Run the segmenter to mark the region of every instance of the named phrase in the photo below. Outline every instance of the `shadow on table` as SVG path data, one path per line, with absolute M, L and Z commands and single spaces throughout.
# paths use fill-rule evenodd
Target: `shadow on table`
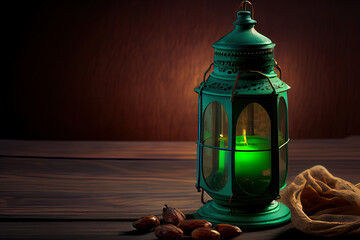
M 294 236 L 296 236 L 295 240 L 296 239 L 317 240 L 341 240 L 357 240 L 359 239 L 359 235 L 344 235 L 336 237 L 332 237 L 328 238 L 311 235 L 304 233 L 294 228 L 291 228 L 278 235 L 276 238 L 278 240 L 285 240 L 294 239 Z
M 144 235 L 150 233 L 147 231 L 132 230 L 130 231 L 125 231 L 119 232 L 118 236 L 119 235 L 120 236 L 131 236 Z
M 152 233 L 153 232 L 147 232 L 136 230 L 133 230 L 129 231 L 125 231 L 119 232 L 118 236 L 137 236 L 144 235 Z M 182 240 L 190 240 L 192 239 L 191 236 L 188 236 L 186 235 L 182 237 Z M 154 240 L 157 240 L 158 238 L 154 236 Z

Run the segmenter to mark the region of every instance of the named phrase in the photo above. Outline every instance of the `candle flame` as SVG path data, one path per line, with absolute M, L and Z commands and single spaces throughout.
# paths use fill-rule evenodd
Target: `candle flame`
M 244 143 L 243 141 L 244 145 L 248 145 L 246 135 L 246 130 L 244 127 L 243 132 L 243 137 Z

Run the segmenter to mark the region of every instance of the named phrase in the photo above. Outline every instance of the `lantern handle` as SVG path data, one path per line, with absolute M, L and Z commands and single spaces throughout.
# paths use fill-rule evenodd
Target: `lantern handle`
M 246 11 L 246 6 L 248 3 L 251 7 L 251 16 L 253 20 L 254 18 L 254 8 L 251 2 L 247 0 L 243 1 L 242 1 L 239 7 L 238 11 Z
M 233 102 L 235 90 L 240 76 L 243 73 L 256 73 L 261 75 L 267 78 L 268 81 L 270 85 L 273 90 L 272 94 L 275 94 L 276 92 L 276 91 L 274 87 L 271 82 L 269 77 L 263 73 L 259 71 L 253 70 L 245 70 L 243 71 L 239 71 L 239 72 L 236 79 L 233 89 L 232 88 L 231 99 L 230 97 L 231 102 Z
M 280 79 L 282 79 L 282 73 L 280 65 L 279 66 L 277 62 L 274 58 L 275 66 L 278 70 L 280 74 Z
M 200 84 L 199 89 L 200 87 L 199 98 L 200 96 L 200 95 L 202 92 L 204 86 L 206 82 L 206 78 L 207 74 L 210 70 L 211 68 L 214 64 L 215 63 L 211 63 L 207 70 L 205 71 L 204 75 L 203 80 Z
M 201 82 L 205 83 L 206 82 L 206 78 L 207 74 L 210 70 L 211 68 L 214 64 L 215 63 L 211 63 L 207 70 L 206 70 L 204 74 L 203 81 Z
M 207 70 L 206 70 L 204 74 L 203 81 L 200 83 L 199 88 L 199 94 L 198 98 L 199 106 L 199 123 L 203 122 L 202 121 L 202 113 L 201 115 L 202 107 L 202 92 L 204 87 L 206 83 L 206 78 L 207 74 L 210 70 L 213 65 L 214 67 L 214 63 L 211 63 Z M 197 180 L 197 184 L 196 184 L 198 192 L 200 191 L 200 188 L 198 184 L 200 183 L 200 174 L 198 174 Z M 202 128 L 199 127 L 199 134 L 198 132 L 199 141 L 201 141 L 202 132 Z M 203 192 L 202 193 L 202 203 L 203 201 Z M 204 191 L 203 189 L 201 190 Z

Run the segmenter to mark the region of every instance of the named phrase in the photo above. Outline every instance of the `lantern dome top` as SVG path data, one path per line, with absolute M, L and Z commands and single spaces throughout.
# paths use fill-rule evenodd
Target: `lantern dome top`
M 237 20 L 232 24 L 236 27 L 229 33 L 213 44 L 213 47 L 215 51 L 214 55 L 213 70 L 207 79 L 204 78 L 203 84 L 194 89 L 199 92 L 201 87 L 203 92 L 212 95 L 229 96 L 233 97 L 239 95 L 259 95 L 276 94 L 288 90 L 290 87 L 281 80 L 281 71 L 274 58 L 274 49 L 275 45 L 270 39 L 256 31 L 254 27 L 257 22 L 253 18 L 253 11 L 244 11 L 244 8 L 239 8 L 243 10 L 237 11 Z M 279 69 L 280 77 L 274 70 L 275 67 Z M 250 3 L 247 1 L 243 1 L 242 6 L 246 3 Z
M 237 20 L 233 24 L 236 28 L 232 31 L 213 44 L 214 50 L 245 50 L 266 49 L 273 48 L 275 45 L 270 39 L 259 33 L 255 30 L 254 26 L 257 22 L 251 18 L 251 12 L 247 11 L 237 11 Z
M 274 70 L 275 63 L 274 58 L 274 48 L 275 44 L 268 38 L 256 31 L 254 27 L 256 22 L 252 17 L 253 13 L 248 11 L 237 11 L 237 19 L 233 24 L 236 28 L 213 44 L 213 47 L 215 51 L 214 60 L 214 70 L 211 76 L 219 79 L 228 80 L 235 80 L 239 72 L 249 70 L 258 71 L 265 74 L 270 77 L 276 77 Z

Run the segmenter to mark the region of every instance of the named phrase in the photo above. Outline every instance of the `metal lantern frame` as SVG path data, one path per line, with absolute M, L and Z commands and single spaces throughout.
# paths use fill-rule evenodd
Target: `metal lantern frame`
M 286 163 L 284 180 L 286 184 L 287 164 L 288 122 L 288 104 L 287 91 L 290 87 L 281 80 L 281 69 L 274 59 L 273 53 L 275 44 L 269 39 L 255 31 L 254 26 L 256 22 L 253 18 L 253 7 L 251 12 L 245 10 L 245 4 L 252 4 L 245 0 L 241 5 L 237 15 L 238 19 L 234 24 L 236 28 L 213 45 L 215 52 L 214 62 L 205 73 L 203 81 L 195 90 L 198 94 L 199 108 L 199 126 L 198 131 L 199 139 L 197 143 L 197 189 L 202 191 L 202 200 L 205 205 L 196 212 L 195 217 L 205 219 L 215 224 L 220 223 L 227 223 L 240 226 L 244 228 L 263 228 L 282 224 L 290 220 L 290 211 L 286 206 L 273 200 L 279 198 L 280 185 L 279 168 L 279 151 L 284 147 Z M 236 132 L 238 118 L 244 109 L 252 103 L 257 103 L 266 111 L 270 120 L 271 142 L 271 158 L 270 181 L 265 190 L 257 194 L 250 194 L 241 187 L 236 181 L 236 172 L 235 154 L 242 151 L 236 149 Z M 214 102 L 219 103 L 225 110 L 228 122 L 228 147 L 211 146 L 204 144 L 203 134 L 204 128 L 203 118 L 207 107 Z M 210 148 L 216 151 L 226 151 L 230 156 L 227 166 L 227 182 L 221 189 L 213 189 L 206 181 L 203 170 L 204 148 Z M 285 105 L 285 132 L 284 141 L 279 144 L 279 105 L 282 98 Z M 213 199 L 205 203 L 203 199 L 205 190 Z M 207 79 L 207 74 L 213 66 L 213 71 Z M 274 68 L 277 68 L 280 76 L 276 74 Z

